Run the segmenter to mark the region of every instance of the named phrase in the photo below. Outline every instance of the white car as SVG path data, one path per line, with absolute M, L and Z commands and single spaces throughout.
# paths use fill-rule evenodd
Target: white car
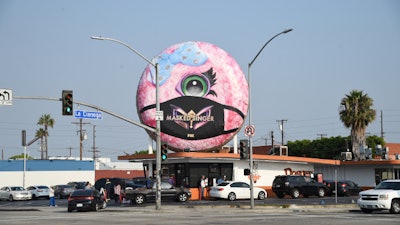
M 20 186 L 5 186 L 0 189 L 0 200 L 7 200 L 11 201 L 16 200 L 28 200 L 32 199 L 32 197 L 31 193 L 22 187 Z
M 34 185 L 36 186 L 31 186 L 27 187 L 27 190 L 30 191 L 31 194 L 33 199 L 40 198 L 42 197 L 49 198 L 49 187 L 44 185 Z
M 237 199 L 250 199 L 250 186 L 248 183 L 236 181 L 227 181 L 219 184 L 210 188 L 210 197 L 227 199 L 231 201 L 233 201 Z M 267 197 L 267 193 L 264 189 L 257 187 L 253 187 L 253 198 L 262 200 Z
M 365 213 L 371 213 L 372 211 L 383 210 L 388 210 L 392 213 L 400 214 L 400 180 L 384 180 L 374 189 L 363 191 L 359 193 L 359 198 L 357 203 L 361 210 Z

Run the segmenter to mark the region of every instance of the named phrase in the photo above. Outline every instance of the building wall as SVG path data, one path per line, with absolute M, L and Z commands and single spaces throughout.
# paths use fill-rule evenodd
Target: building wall
M 32 185 L 46 185 L 50 186 L 58 184 L 65 184 L 72 181 L 88 181 L 94 184 L 95 178 L 95 173 L 93 161 L 58 160 L 26 160 L 25 177 L 24 176 L 24 164 L 23 160 L 0 160 L 0 187 L 11 185 L 23 186 L 25 180 L 25 187 Z

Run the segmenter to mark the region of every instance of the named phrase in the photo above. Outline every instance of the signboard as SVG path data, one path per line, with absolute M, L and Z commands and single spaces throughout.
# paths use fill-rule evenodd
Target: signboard
M 156 120 L 157 121 L 163 121 L 163 111 L 156 111 L 156 116 L 155 114 Z
M 0 89 L 0 105 L 12 105 L 12 90 L 8 89 Z
M 248 110 L 248 85 L 247 80 L 239 65 L 231 55 L 213 44 L 197 41 L 190 41 L 176 44 L 169 47 L 153 58 L 152 62 L 143 71 L 136 95 L 136 104 L 139 117 L 142 123 L 151 127 L 155 127 L 157 121 L 161 121 L 161 127 L 160 137 L 162 142 L 166 142 L 172 150 L 183 150 L 188 149 L 192 152 L 199 151 L 212 151 L 220 148 L 232 139 L 241 129 Z M 157 92 L 157 83 L 159 87 L 159 100 L 153 95 Z M 160 107 L 157 113 L 157 99 L 159 101 Z M 149 131 L 148 132 L 153 139 L 157 137 Z
M 83 110 L 76 110 L 74 114 L 75 119 L 76 118 L 85 119 L 102 119 L 102 113 L 100 112 L 87 112 Z
M 254 125 L 247 125 L 244 130 L 245 136 L 251 136 L 251 137 L 253 136 L 255 132 L 255 128 Z

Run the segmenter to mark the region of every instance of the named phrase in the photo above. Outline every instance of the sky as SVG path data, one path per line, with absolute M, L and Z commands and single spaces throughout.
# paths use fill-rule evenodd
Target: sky
M 281 35 L 268 44 L 251 66 L 251 122 L 255 127 L 253 147 L 271 143 L 270 134 L 272 130 L 276 144 L 282 142 L 279 120 L 283 120 L 283 141 L 314 140 L 323 137 L 348 136 L 350 132 L 339 119 L 340 100 L 353 90 L 360 90 L 373 99 L 377 117 L 367 128 L 367 134 L 380 136 L 382 126 L 386 143 L 400 143 L 400 60 L 400 2 L 395 0 L 318 0 L 292 1 L 252 0 L 244 1 L 220 0 L 186 1 L 182 0 L 160 1 L 50 0 L 0 0 L 0 89 L 11 89 L 14 96 L 40 96 L 48 98 L 60 98 L 62 90 L 74 90 L 74 100 L 98 106 L 135 121 L 139 122 L 136 106 L 136 93 L 139 80 L 147 62 L 126 47 L 115 42 L 92 40 L 90 36 L 101 36 L 117 39 L 130 45 L 149 60 L 165 49 L 175 44 L 188 41 L 200 41 L 212 43 L 226 51 L 237 61 L 244 73 L 248 74 L 248 64 L 268 40 L 285 29 L 292 28 L 292 32 Z M 79 156 L 78 118 L 61 115 L 61 101 L 22 99 L 14 98 L 12 106 L 0 106 L 0 148 L 3 160 L 25 151 L 21 145 L 21 131 L 26 129 L 28 142 L 33 139 L 37 130 L 41 128 L 37 123 L 42 114 L 50 114 L 55 121 L 54 127 L 49 129 L 49 156 Z M 83 143 L 83 157 L 92 157 L 94 143 L 99 157 L 109 157 L 115 162 L 118 156 L 146 149 L 150 141 L 144 129 L 104 113 L 102 119 L 85 119 L 83 127 L 88 137 Z M 40 158 L 40 147 L 37 142 L 26 148 L 32 157 Z M 75 110 L 96 111 L 87 107 L 74 105 Z M 242 129 L 238 134 L 238 139 L 246 138 Z

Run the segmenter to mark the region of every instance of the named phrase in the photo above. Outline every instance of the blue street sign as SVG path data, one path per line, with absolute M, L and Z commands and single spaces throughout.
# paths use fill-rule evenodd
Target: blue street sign
M 75 118 L 90 119 L 102 119 L 102 113 L 100 112 L 88 112 L 81 110 L 76 110 L 74 116 Z

